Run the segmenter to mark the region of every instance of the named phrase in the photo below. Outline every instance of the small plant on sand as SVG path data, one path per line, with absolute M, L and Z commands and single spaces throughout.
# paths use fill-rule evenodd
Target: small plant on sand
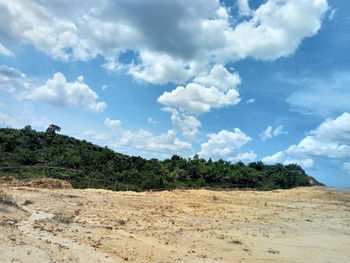
M 121 225 L 125 225 L 127 221 L 122 219 L 118 220 L 117 223 Z
M 26 201 L 22 204 L 25 206 L 32 204 L 33 204 L 33 201 L 26 199 L 28 200 L 24 200 Z
M 52 218 L 52 220 L 57 222 L 60 223 L 66 224 L 70 224 L 74 222 L 74 216 L 72 215 L 68 215 L 61 213 L 56 213 Z
M 6 193 L 2 190 L 0 190 L 0 204 L 6 205 L 8 206 L 12 206 L 18 208 L 18 205 L 11 196 Z
M 220 199 L 215 195 L 213 195 L 212 198 L 213 201 L 216 201 Z
M 227 243 L 229 243 L 233 244 L 242 245 L 243 243 L 239 240 L 232 240 Z

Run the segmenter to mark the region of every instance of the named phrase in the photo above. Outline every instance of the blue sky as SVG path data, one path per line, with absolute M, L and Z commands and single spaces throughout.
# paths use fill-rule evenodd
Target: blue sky
M 350 186 L 350 43 L 350 2 L 341 0 L 233 0 L 229 1 L 209 0 L 186 1 L 182 0 L 163 1 L 155 0 L 84 1 L 72 0 L 43 1 L 39 0 L 0 0 L 0 123 L 0 127 L 21 128 L 28 124 L 38 130 L 44 130 L 51 122 L 62 127 L 62 133 L 90 141 L 126 154 L 163 159 L 176 154 L 187 157 L 197 154 L 204 158 L 249 162 L 261 160 L 267 163 L 298 163 L 311 175 L 330 186 Z

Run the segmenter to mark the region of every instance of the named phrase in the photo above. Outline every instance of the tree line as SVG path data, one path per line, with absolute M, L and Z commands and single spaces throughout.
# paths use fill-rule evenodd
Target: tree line
M 140 191 L 152 189 L 165 189 L 193 187 L 238 188 L 253 188 L 261 190 L 270 190 L 280 188 L 284 189 L 309 185 L 309 180 L 304 170 L 297 164 L 284 165 L 279 163 L 274 165 L 267 165 L 260 161 L 247 164 L 241 162 L 233 163 L 223 160 L 214 161 L 201 158 L 197 155 L 191 158 L 185 158 L 175 155 L 168 159 L 163 160 L 153 159 L 148 160 L 141 157 L 130 156 L 115 152 L 107 147 L 101 147 L 86 141 L 59 134 L 60 128 L 56 125 L 50 125 L 44 133 L 33 130 L 29 125 L 22 129 L 0 128 L 0 167 L 4 168 L 8 167 L 25 166 L 33 168 L 24 171 L 20 169 L 16 171 L 4 169 L 0 170 L 0 175 L 11 175 L 22 178 L 32 178 L 42 176 L 51 177 L 70 181 L 74 187 L 79 188 L 92 187 L 119 190 L 129 190 Z M 52 167 L 67 168 L 65 169 L 52 169 Z M 51 167 L 46 169 L 35 167 Z M 105 182 L 115 182 L 113 185 Z

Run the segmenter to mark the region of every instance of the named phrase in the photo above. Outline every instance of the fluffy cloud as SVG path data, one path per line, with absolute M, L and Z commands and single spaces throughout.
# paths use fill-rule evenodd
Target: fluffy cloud
M 152 133 L 143 129 L 135 131 L 125 129 L 121 126 L 121 122 L 118 120 L 113 120 L 106 117 L 104 124 L 111 129 L 106 132 L 100 132 L 93 130 L 85 131 L 83 135 L 87 138 L 97 142 L 97 143 L 107 145 L 119 152 L 133 155 L 142 153 L 144 157 L 148 157 L 167 158 L 174 154 L 188 154 L 193 151 L 191 143 L 180 140 L 177 136 L 177 131 L 173 129 L 159 135 L 155 135 Z
M 205 112 L 209 112 L 213 108 L 219 108 L 228 105 L 233 105 L 239 103 L 240 100 L 238 91 L 236 87 L 240 82 L 239 74 L 228 72 L 222 65 L 215 65 L 208 74 L 197 77 L 190 83 L 185 86 L 187 87 L 180 86 L 170 92 L 165 92 L 158 98 L 158 102 L 170 106 L 177 107 L 181 109 L 196 113 Z
M 280 151 L 275 154 L 270 156 L 267 156 L 261 160 L 265 163 L 267 164 L 271 164 L 282 163 L 285 165 L 292 164 L 297 164 L 304 168 L 304 169 L 308 169 L 312 167 L 314 163 L 314 162 L 311 158 L 301 159 L 292 159 L 289 157 L 287 157 L 288 155 L 281 151 Z
M 262 141 L 264 141 L 271 138 L 276 137 L 282 134 L 287 134 L 287 132 L 285 131 L 283 131 L 283 125 L 279 125 L 276 129 L 272 130 L 274 129 L 270 126 L 267 127 L 265 131 L 261 134 L 260 133 L 260 137 L 262 138 Z
M 262 4 L 255 10 L 250 10 L 247 0 L 238 0 L 240 15 L 249 15 L 246 20 L 234 24 L 230 22 L 236 17 L 217 0 L 206 0 L 188 1 L 182 0 L 166 1 L 152 0 L 146 1 L 112 0 L 97 1 L 89 0 L 84 2 L 77 0 L 52 1 L 0 0 L 0 37 L 34 45 L 38 49 L 55 58 L 66 60 L 74 59 L 87 60 L 100 55 L 111 61 L 117 59 L 114 64 L 119 64 L 118 55 L 126 50 L 134 50 L 137 54 L 137 59 L 127 67 L 127 72 L 138 79 L 155 83 L 165 83 L 169 81 L 181 83 L 201 73 L 206 65 L 223 64 L 250 56 L 259 59 L 273 59 L 292 54 L 304 38 L 314 35 L 320 27 L 324 14 L 328 7 L 327 0 L 270 0 Z
M 223 130 L 216 134 L 208 134 L 209 140 L 201 145 L 201 149 L 198 153 L 199 156 L 205 158 L 211 158 L 215 160 L 222 158 L 222 159 L 239 160 L 245 160 L 249 159 L 250 162 L 253 159 L 254 153 L 251 152 L 247 153 L 240 153 L 239 151 L 243 145 L 251 141 L 251 138 L 241 131 L 241 130 L 237 128 L 232 132 L 225 130 Z
M 0 89 L 4 90 L 8 92 L 13 92 L 17 89 L 24 89 L 32 87 L 31 80 L 27 79 L 25 74 L 16 69 L 9 67 L 5 65 L 0 65 Z
M 329 118 L 324 121 L 319 127 L 314 130 L 309 133 L 313 135 L 318 139 L 318 140 L 326 142 L 332 142 L 339 143 L 350 144 L 350 114 L 346 112 L 334 119 Z
M 284 157 L 285 156 L 283 152 L 281 151 L 277 152 L 277 153 L 270 156 L 266 156 L 266 157 L 262 159 L 263 162 L 269 164 L 273 164 L 281 162 L 281 161 Z
M 250 16 L 254 13 L 253 12 L 250 8 L 249 5 L 248 0 L 237 0 L 237 4 L 239 11 L 240 16 Z
M 1 55 L 10 56 L 14 56 L 14 54 L 0 43 L 0 53 Z
M 168 156 L 172 154 L 188 153 L 192 151 L 192 146 L 189 142 L 181 141 L 176 135 L 176 131 L 172 130 L 169 130 L 165 133 L 158 135 L 154 135 L 150 132 L 146 131 L 142 129 L 135 132 L 128 130 L 121 129 L 115 136 L 114 142 L 111 146 L 115 149 L 124 152 L 129 153 L 134 150 L 141 151 L 147 155 L 151 154 L 152 155 L 156 154 L 156 155 L 160 156 L 165 153 Z
M 313 167 L 314 163 L 314 161 L 312 159 L 308 158 L 306 159 L 298 160 L 288 159 L 283 162 L 284 165 L 293 164 L 297 164 L 304 168 L 304 169 L 308 169 Z
M 270 156 L 265 157 L 262 161 L 269 163 L 283 162 L 286 163 L 296 162 L 306 168 L 310 168 L 313 164 L 313 160 L 309 157 L 320 157 L 339 160 L 350 158 L 350 114 L 346 112 L 334 119 L 328 118 L 314 130 L 310 131 L 308 135 L 297 144 L 291 146 L 287 149 Z
M 184 137 L 191 140 L 196 139 L 199 132 L 198 128 L 201 126 L 201 122 L 196 118 L 193 116 L 187 114 L 181 113 L 180 113 L 175 109 L 168 107 L 166 107 L 161 110 L 166 111 L 172 112 L 171 119 L 174 129 L 181 132 Z
M 110 118 L 106 118 L 104 122 L 104 124 L 108 127 L 113 128 L 111 127 L 115 128 L 120 127 L 121 123 L 121 121 L 119 120 L 111 120 Z
M 102 132 L 97 132 L 93 130 L 89 130 L 84 132 L 83 131 L 83 136 L 87 137 L 100 142 L 105 142 L 110 139 L 111 139 L 111 136 L 109 134 Z
M 253 151 L 248 151 L 250 152 L 246 152 L 240 153 L 237 155 L 233 157 L 228 158 L 228 160 L 235 163 L 240 161 L 246 163 L 247 163 L 251 162 L 255 160 L 257 156 Z
M 309 133 L 312 135 L 307 136 L 301 141 L 297 145 L 293 145 L 288 148 L 286 152 L 293 155 L 310 156 L 318 156 L 335 159 L 344 158 L 350 157 L 350 113 L 343 113 L 343 114 L 334 119 L 328 119 L 323 122 L 319 127 Z
M 99 112 L 103 111 L 107 106 L 105 102 L 97 102 L 98 95 L 85 84 L 82 76 L 78 77 L 75 82 L 67 82 L 66 77 L 61 73 L 59 72 L 54 74 L 53 78 L 48 80 L 45 85 L 38 87 L 33 88 L 25 97 L 27 99 L 40 101 L 45 103 L 61 107 L 75 107 L 85 109 L 90 111 Z

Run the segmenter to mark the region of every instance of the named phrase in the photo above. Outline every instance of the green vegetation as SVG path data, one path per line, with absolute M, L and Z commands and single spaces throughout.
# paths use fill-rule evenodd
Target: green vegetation
M 29 125 L 19 130 L 7 128 L 0 129 L 0 176 L 9 175 L 18 178 L 33 178 L 43 176 L 66 180 L 72 183 L 73 187 L 80 188 L 102 188 L 116 190 L 132 190 L 139 191 L 151 189 L 194 187 L 243 188 L 256 188 L 262 190 L 268 190 L 280 188 L 289 188 L 309 185 L 308 178 L 303 169 L 296 164 L 284 165 L 280 164 L 272 165 L 266 165 L 261 162 L 254 162 L 247 165 L 241 162 L 235 164 L 222 160 L 215 161 L 202 159 L 197 155 L 188 159 L 175 155 L 171 158 L 162 161 L 155 159 L 146 160 L 140 157 L 129 156 L 117 153 L 107 148 L 94 145 L 84 140 L 78 140 L 74 138 L 57 134 L 61 127 L 50 125 L 46 132 L 36 132 Z

